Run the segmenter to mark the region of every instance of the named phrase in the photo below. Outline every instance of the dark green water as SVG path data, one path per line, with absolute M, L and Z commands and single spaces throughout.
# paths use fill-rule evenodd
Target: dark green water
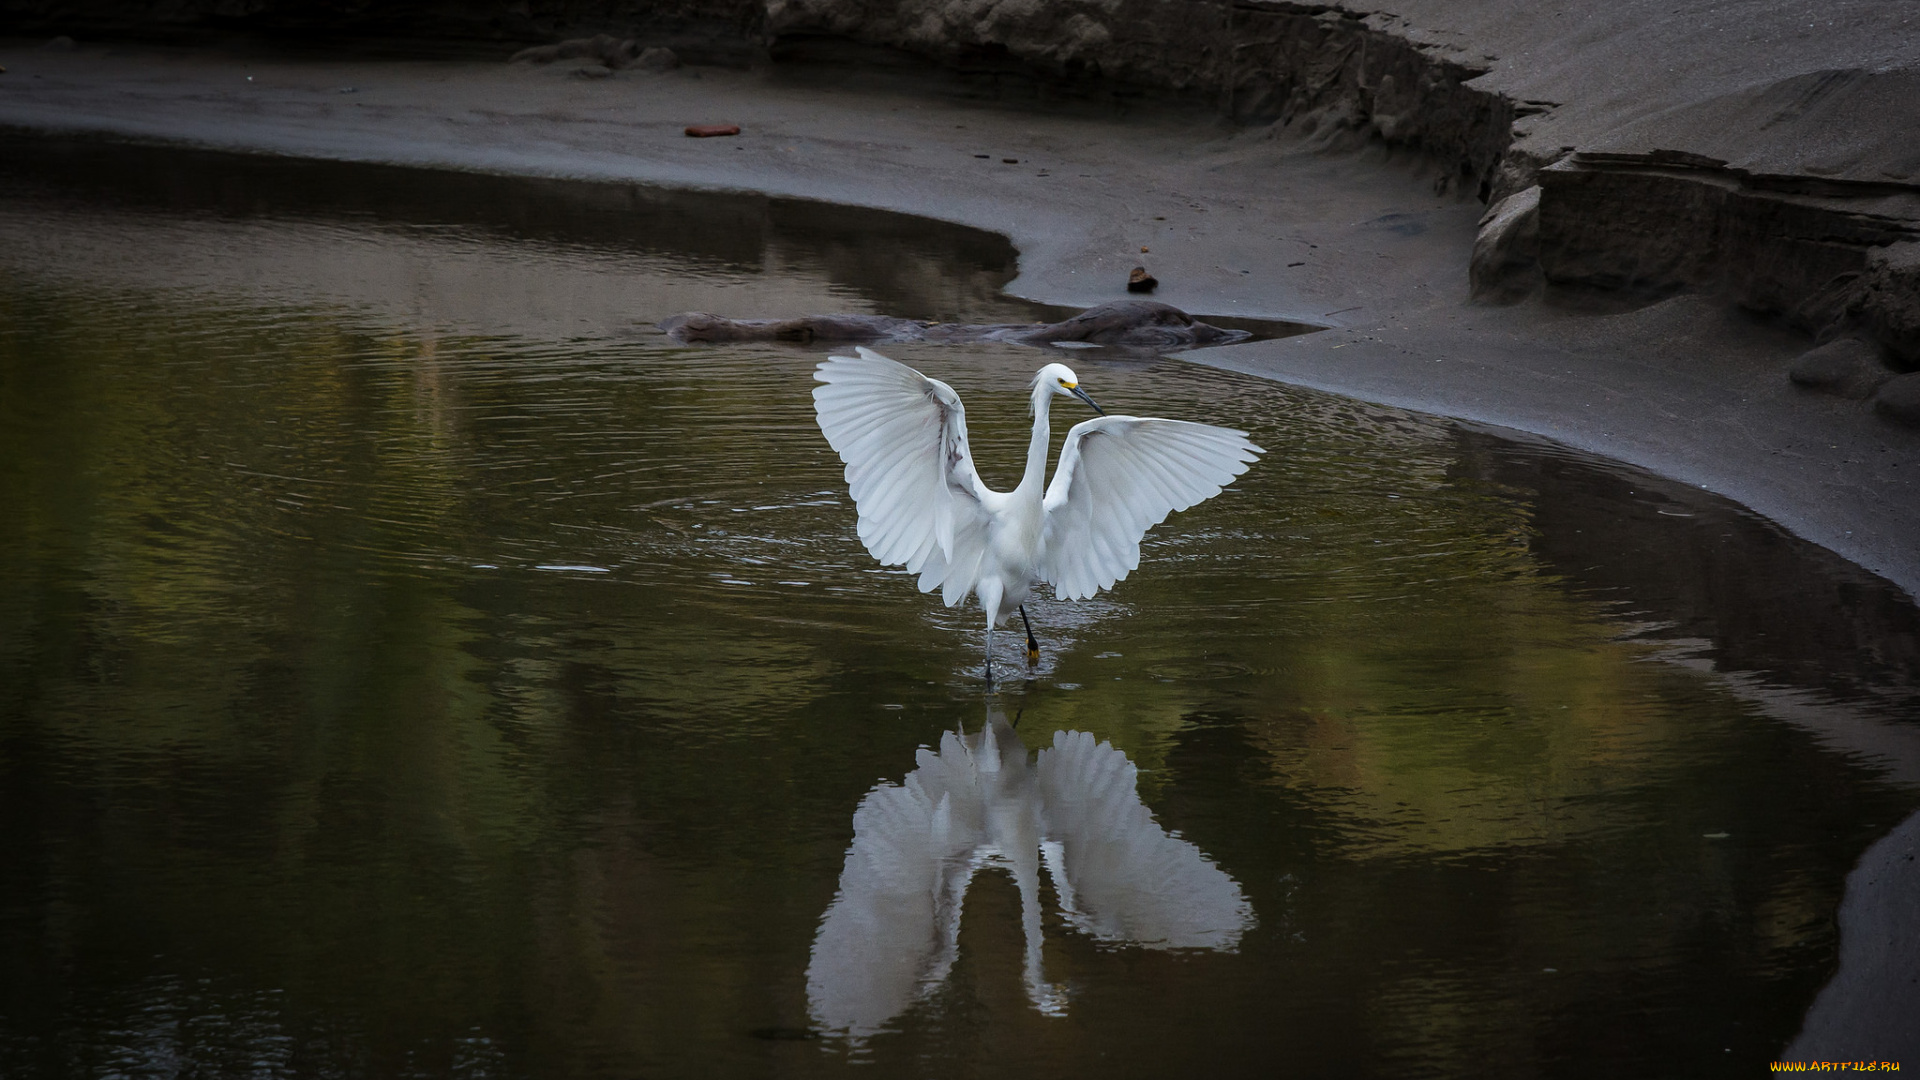
M 0 210 L 0 1072 L 8 1077 L 1082 1075 L 1751 1076 L 1791 1038 L 1836 956 L 1832 914 L 1856 854 L 1920 801 L 1820 715 L 1903 731 L 1916 699 L 1915 610 L 1889 586 L 1706 496 L 1532 445 L 1167 360 L 1065 356 L 1107 409 L 1211 420 L 1248 429 L 1270 454 L 1226 494 L 1152 532 L 1140 572 L 1099 601 L 1032 607 L 1045 655 L 995 696 L 1003 771 L 983 780 L 979 623 L 868 560 L 808 398 L 816 349 L 672 347 L 645 324 L 684 306 L 748 315 L 843 309 L 971 319 L 1028 317 L 996 292 L 1012 256 L 989 237 L 824 208 L 57 146 L 12 171 Z M 902 353 L 964 395 L 988 482 L 1008 485 L 1022 452 L 1025 380 L 1048 355 L 999 345 Z M 909 791 L 954 793 L 952 827 L 854 818 Z M 948 956 L 926 874 L 979 861 Z M 1049 836 L 1079 891 L 1074 910 L 1044 872 L 1024 904 L 1014 880 Z M 1120 779 L 1062 780 L 1066 749 L 1028 758 L 1070 731 Z

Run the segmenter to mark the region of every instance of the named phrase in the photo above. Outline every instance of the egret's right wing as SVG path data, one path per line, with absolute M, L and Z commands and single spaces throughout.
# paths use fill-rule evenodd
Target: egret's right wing
M 857 357 L 833 356 L 819 365 L 815 376 L 822 384 L 813 391 L 819 427 L 846 464 L 845 475 L 858 511 L 858 537 L 882 564 L 901 565 L 920 576 L 921 591 L 942 588 L 946 604 L 959 603 L 971 588 L 985 542 L 989 518 L 982 504 L 983 485 L 975 472 L 969 448 L 962 402 L 950 386 L 862 346 Z

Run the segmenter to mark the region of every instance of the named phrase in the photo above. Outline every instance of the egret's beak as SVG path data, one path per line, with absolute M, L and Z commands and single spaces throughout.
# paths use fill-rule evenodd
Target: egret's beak
M 1090 396 L 1076 385 L 1069 389 L 1071 393 L 1091 407 L 1097 413 L 1103 416 L 1105 415 L 1104 410 L 1100 408 Z

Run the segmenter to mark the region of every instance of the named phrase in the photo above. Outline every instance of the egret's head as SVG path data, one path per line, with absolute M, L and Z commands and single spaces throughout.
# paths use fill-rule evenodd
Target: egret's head
M 1072 369 L 1061 363 L 1051 363 L 1040 369 L 1036 377 L 1036 384 L 1047 388 L 1050 392 L 1061 395 L 1077 397 L 1103 416 L 1104 412 L 1085 391 L 1080 388 L 1078 377 Z

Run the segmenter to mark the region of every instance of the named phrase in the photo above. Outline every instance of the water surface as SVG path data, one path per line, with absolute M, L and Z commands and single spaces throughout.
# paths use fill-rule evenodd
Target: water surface
M 1912 738 L 1915 610 L 1889 586 L 1700 493 L 1539 446 L 1165 359 L 1064 356 L 1108 410 L 1206 419 L 1247 429 L 1270 453 L 1226 494 L 1151 533 L 1140 572 L 1098 601 L 1031 605 L 1044 657 L 1028 669 L 1005 634 L 1000 694 L 984 697 L 977 611 L 949 611 L 867 557 L 808 397 L 817 351 L 783 346 L 675 348 L 648 324 L 685 306 L 744 316 L 840 310 L 988 321 L 1039 316 L 999 294 L 1013 254 L 987 236 L 796 204 L 160 154 L 72 144 L 11 168 L 0 221 L 0 769 L 0 1074 L 62 1076 L 1076 1075 L 1750 1075 L 1785 1044 L 1835 961 L 1834 905 L 1857 852 L 1920 804 L 1904 766 L 1829 721 Z M 1048 354 L 1002 345 L 908 349 L 901 356 L 961 391 L 988 483 L 1010 485 L 1025 441 L 1024 383 Z

